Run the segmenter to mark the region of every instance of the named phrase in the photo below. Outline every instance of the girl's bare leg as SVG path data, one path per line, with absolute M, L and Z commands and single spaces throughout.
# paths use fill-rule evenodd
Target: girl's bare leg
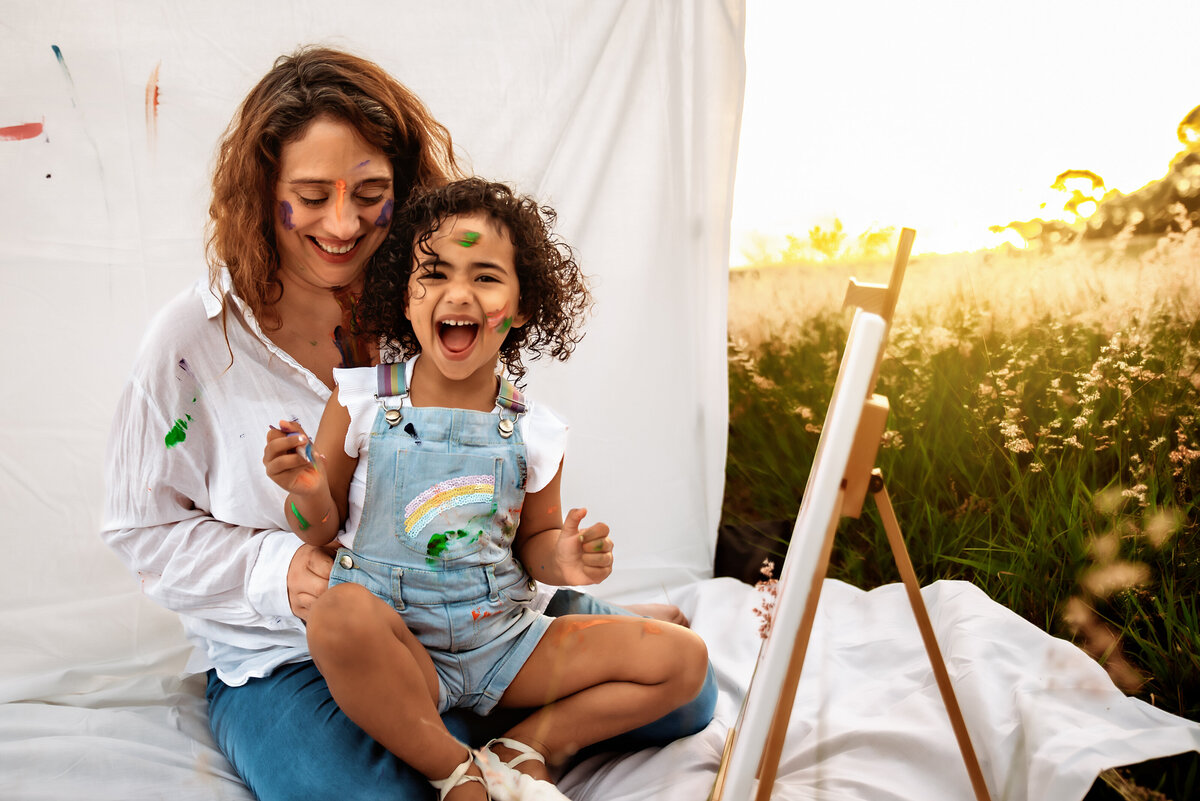
M 702 639 L 687 628 L 657 620 L 620 616 L 573 615 L 556 618 L 501 700 L 502 707 L 541 707 L 504 735 L 534 748 L 552 764 L 562 762 L 579 749 L 655 720 L 694 698 L 704 684 L 707 668 L 707 649 Z M 539 763 L 529 759 L 515 768 L 538 779 L 547 779 L 547 770 Z M 506 762 L 518 754 L 513 750 L 497 744 L 491 749 Z
M 430 779 L 444 779 L 470 755 L 468 749 L 447 731 L 437 711 L 438 681 L 432 660 L 395 610 L 359 585 L 347 583 L 328 588 L 317 600 L 308 619 L 307 638 L 313 659 L 326 680 L 332 696 L 346 715 L 398 758 Z M 469 781 L 447 794 L 447 800 L 487 799 L 483 784 Z M 481 775 L 478 767 L 473 765 L 468 774 Z

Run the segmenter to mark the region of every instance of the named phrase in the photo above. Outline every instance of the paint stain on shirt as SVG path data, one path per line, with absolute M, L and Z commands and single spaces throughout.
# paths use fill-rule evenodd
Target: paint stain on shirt
M 179 419 L 175 420 L 173 427 L 168 431 L 165 437 L 165 444 L 167 448 L 172 448 L 182 442 L 186 439 L 186 431 L 188 427 L 188 423 L 193 419 L 191 415 L 184 414 L 186 419 Z

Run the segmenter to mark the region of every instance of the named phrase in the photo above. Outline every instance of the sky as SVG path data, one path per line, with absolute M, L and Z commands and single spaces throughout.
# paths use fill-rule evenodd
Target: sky
M 1200 102 L 1200 49 L 1194 43 L 1200 24 L 1200 0 L 1088 0 L 916 0 L 747 0 L 745 45 L 747 73 L 732 221 L 731 265 L 743 264 L 747 249 L 784 247 L 786 233 L 803 239 L 815 224 L 827 229 L 837 217 L 852 237 L 872 227 L 916 228 L 915 252 L 949 252 L 994 247 L 1003 240 L 988 227 L 1038 217 L 1061 217 L 1064 197 L 1049 186 L 1066 169 L 1089 169 L 1105 180 L 1106 188 L 1129 192 L 1163 176 L 1180 145 L 1175 132 L 1179 121 Z

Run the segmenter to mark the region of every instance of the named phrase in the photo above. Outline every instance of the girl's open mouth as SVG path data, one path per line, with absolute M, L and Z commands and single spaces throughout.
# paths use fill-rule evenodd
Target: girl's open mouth
M 457 355 L 464 354 L 470 350 L 478 336 L 479 328 L 478 324 L 465 321 L 448 321 L 441 322 L 437 326 L 437 333 L 443 348 L 451 355 Z

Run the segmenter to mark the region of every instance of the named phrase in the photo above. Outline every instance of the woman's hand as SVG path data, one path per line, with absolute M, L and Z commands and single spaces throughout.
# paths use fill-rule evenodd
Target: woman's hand
M 586 509 L 570 509 L 561 529 L 556 545 L 555 556 L 565 584 L 570 585 L 583 585 L 600 583 L 611 574 L 613 563 L 613 544 L 609 536 L 609 527 L 603 523 L 598 523 L 581 530 L 579 526 L 586 514 Z
M 309 613 L 318 597 L 327 589 L 337 543 L 335 543 L 327 546 L 301 545 L 294 555 L 289 565 L 287 576 L 288 597 L 292 612 L 302 620 L 307 621 Z
M 272 426 L 268 431 L 263 461 L 268 477 L 284 490 L 301 495 L 310 493 L 318 488 L 321 482 L 321 476 L 317 466 L 323 457 L 311 448 L 311 440 L 298 423 L 281 420 L 278 429 Z

